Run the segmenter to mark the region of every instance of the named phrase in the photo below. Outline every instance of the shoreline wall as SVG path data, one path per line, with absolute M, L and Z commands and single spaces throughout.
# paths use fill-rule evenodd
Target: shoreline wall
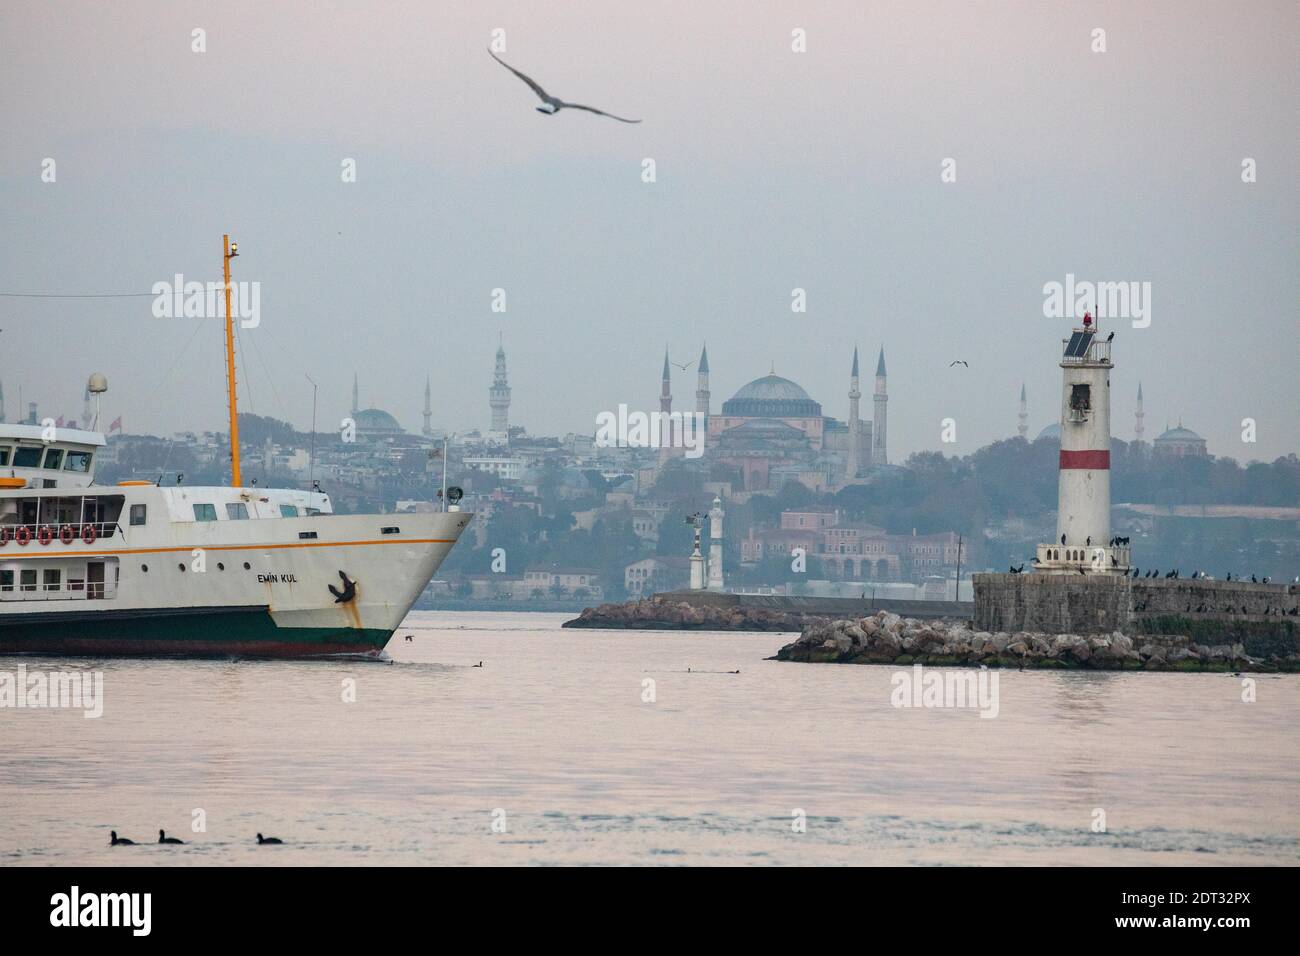
M 1300 587 L 1292 585 L 1183 579 L 1134 579 L 1113 575 L 999 574 L 974 574 L 974 627 L 984 631 L 1097 634 L 1119 631 L 1129 634 L 1208 632 L 1245 635 L 1291 634 L 1300 622 Z

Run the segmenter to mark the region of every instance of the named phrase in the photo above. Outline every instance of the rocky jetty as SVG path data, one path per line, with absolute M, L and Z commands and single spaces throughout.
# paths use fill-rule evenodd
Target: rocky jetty
M 1177 671 L 1300 671 L 1300 654 L 1294 644 L 1282 648 L 1272 643 L 1256 648 L 1244 643 L 1201 644 L 1184 635 L 1147 634 L 1132 638 L 1120 632 L 1087 635 L 976 631 L 969 621 L 923 621 L 883 611 L 863 619 L 810 622 L 796 641 L 781 648 L 774 659 L 788 661 L 908 665 L 1013 667 Z
M 568 628 L 694 630 L 731 630 L 799 632 L 812 623 L 828 620 L 821 617 L 766 608 L 697 606 L 686 603 L 661 600 L 640 600 L 623 603 L 610 603 L 584 609 L 579 617 L 562 624 Z

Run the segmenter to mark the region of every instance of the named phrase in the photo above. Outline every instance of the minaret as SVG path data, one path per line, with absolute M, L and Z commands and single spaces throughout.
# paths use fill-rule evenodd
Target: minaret
M 431 384 L 429 376 L 427 376 L 424 394 L 423 426 L 422 433 L 425 437 L 432 437 L 433 433 L 431 421 L 432 417 L 431 400 Z
M 1027 400 L 1025 384 L 1022 381 L 1019 404 L 1019 416 L 1018 433 L 1021 438 L 1027 438 L 1028 426 Z
M 88 385 L 84 393 L 81 420 L 82 430 L 90 430 L 92 420 L 90 391 Z
M 660 402 L 661 424 L 659 458 L 661 464 L 671 456 L 673 440 L 670 415 L 672 402 L 669 355 L 666 348 L 662 373 Z
M 352 392 L 352 405 L 351 416 L 354 420 L 359 410 L 359 396 L 358 381 L 356 372 L 354 370 L 354 380 Z
M 723 575 L 722 536 L 723 531 L 722 522 L 724 514 L 721 504 L 720 497 L 715 496 L 709 515 L 710 535 L 710 548 L 707 566 L 708 590 L 722 590 L 724 586 Z
M 494 381 L 490 389 L 491 431 L 500 435 L 503 440 L 508 436 L 508 411 L 510 403 L 511 390 L 508 384 L 506 358 L 503 346 L 500 342 L 495 359 Z
M 1110 544 L 1110 403 L 1111 343 L 1102 337 L 1086 311 L 1081 325 L 1074 328 L 1069 341 L 1065 341 L 1060 364 L 1063 374 L 1060 421 L 1061 439 L 1058 486 L 1058 517 L 1055 541 L 1038 545 L 1034 570 L 1060 574 L 1127 574 L 1131 552 L 1127 546 Z
M 698 367 L 696 398 L 696 412 L 706 417 L 710 414 L 709 367 L 707 353 L 707 346 L 705 345 L 702 350 Z
M 1135 440 L 1139 442 L 1143 441 L 1144 431 L 1144 412 L 1142 386 L 1139 381 L 1135 415 L 1135 424 L 1134 428 Z M 0 417 L 0 422 L 4 419 Z
M 875 376 L 872 458 L 872 465 L 888 465 L 887 452 L 887 407 L 886 368 L 882 344 Z
M 854 480 L 859 477 L 859 462 L 860 458 L 859 443 L 859 403 L 861 395 L 859 384 L 859 363 L 857 346 L 855 344 L 850 377 L 848 430 L 849 428 L 849 440 L 844 478 L 846 483 Z

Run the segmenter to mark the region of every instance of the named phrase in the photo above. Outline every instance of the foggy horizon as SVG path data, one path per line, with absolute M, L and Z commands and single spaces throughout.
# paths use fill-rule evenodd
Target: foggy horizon
M 657 408 L 663 353 L 692 364 L 708 342 L 713 409 L 769 369 L 801 385 L 830 417 L 847 418 L 851 350 L 860 347 L 866 412 L 878 348 L 888 361 L 891 461 L 921 450 L 961 455 L 1015 433 L 1021 382 L 1028 388 L 1029 438 L 1059 419 L 1059 346 L 1073 322 L 1044 317 L 1044 284 L 1067 279 L 1152 284 L 1150 327 L 1103 320 L 1115 338 L 1113 437 L 1132 441 L 1136 388 L 1143 383 L 1147 440 L 1180 423 L 1206 437 L 1212 455 L 1267 462 L 1300 449 L 1294 402 L 1297 200 L 1295 6 L 1260 3 L 1246 15 L 1207 4 L 1058 8 L 832 4 L 812 12 L 736 3 L 621 11 L 583 5 L 543 11 L 512 3 L 479 10 L 394 3 L 380 15 L 346 4 L 233 5 L 222 15 L 140 3 L 129 19 L 108 8 L 55 4 L 0 12 L 0 105 L 11 133 L 0 147 L 0 194 L 12 238 L 0 268 L 0 293 L 147 293 L 160 280 L 219 280 L 222 232 L 240 244 L 233 279 L 261 284 L 261 324 L 240 332 L 241 410 L 311 427 L 312 377 L 319 385 L 318 431 L 329 431 L 350 409 L 354 371 L 363 407 L 381 407 L 418 432 L 426 375 L 432 379 L 433 426 L 456 432 L 485 426 L 498 335 L 508 355 L 512 421 L 539 435 L 591 434 L 601 410 Z M 102 425 L 120 415 L 131 433 L 224 430 L 225 394 L 219 320 L 153 318 L 150 298 L 40 299 L 0 298 L 0 376 L 10 422 L 35 400 L 43 416 L 78 414 L 88 374 L 108 376 Z M 634 127 L 572 110 L 542 117 L 531 93 L 486 54 L 496 28 L 506 31 L 505 60 L 559 96 L 644 120 Z M 696 368 L 671 370 L 675 410 L 693 410 Z M 791 290 L 806 289 L 807 313 L 791 312 Z M 1257 443 L 1241 441 L 1243 418 L 1257 420 Z M 955 418 L 957 442 L 940 441 L 941 421 Z M 807 53 L 791 51 L 793 29 L 807 30 Z M 507 290 L 507 312 L 490 311 L 495 288 Z M 206 29 L 206 52 L 191 51 L 192 29 Z M 356 182 L 340 181 L 340 163 L 355 159 Z M 1106 52 L 1089 49 L 1096 27 L 1106 29 Z M 956 159 L 956 182 L 940 181 L 945 159 Z M 1257 163 L 1258 181 L 1242 182 L 1244 159 Z M 644 159 L 655 159 L 656 181 L 642 182 Z M 41 180 L 46 158 L 57 161 L 56 181 Z

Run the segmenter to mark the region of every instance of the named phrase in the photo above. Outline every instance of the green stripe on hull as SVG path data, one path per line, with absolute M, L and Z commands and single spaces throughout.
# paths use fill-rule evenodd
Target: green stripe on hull
M 393 633 L 383 629 L 334 628 L 330 627 L 279 628 L 265 607 L 241 607 L 62 613 L 0 614 L 0 653 L 67 654 L 98 656 L 261 657 L 289 658 L 346 655 L 378 656 Z

